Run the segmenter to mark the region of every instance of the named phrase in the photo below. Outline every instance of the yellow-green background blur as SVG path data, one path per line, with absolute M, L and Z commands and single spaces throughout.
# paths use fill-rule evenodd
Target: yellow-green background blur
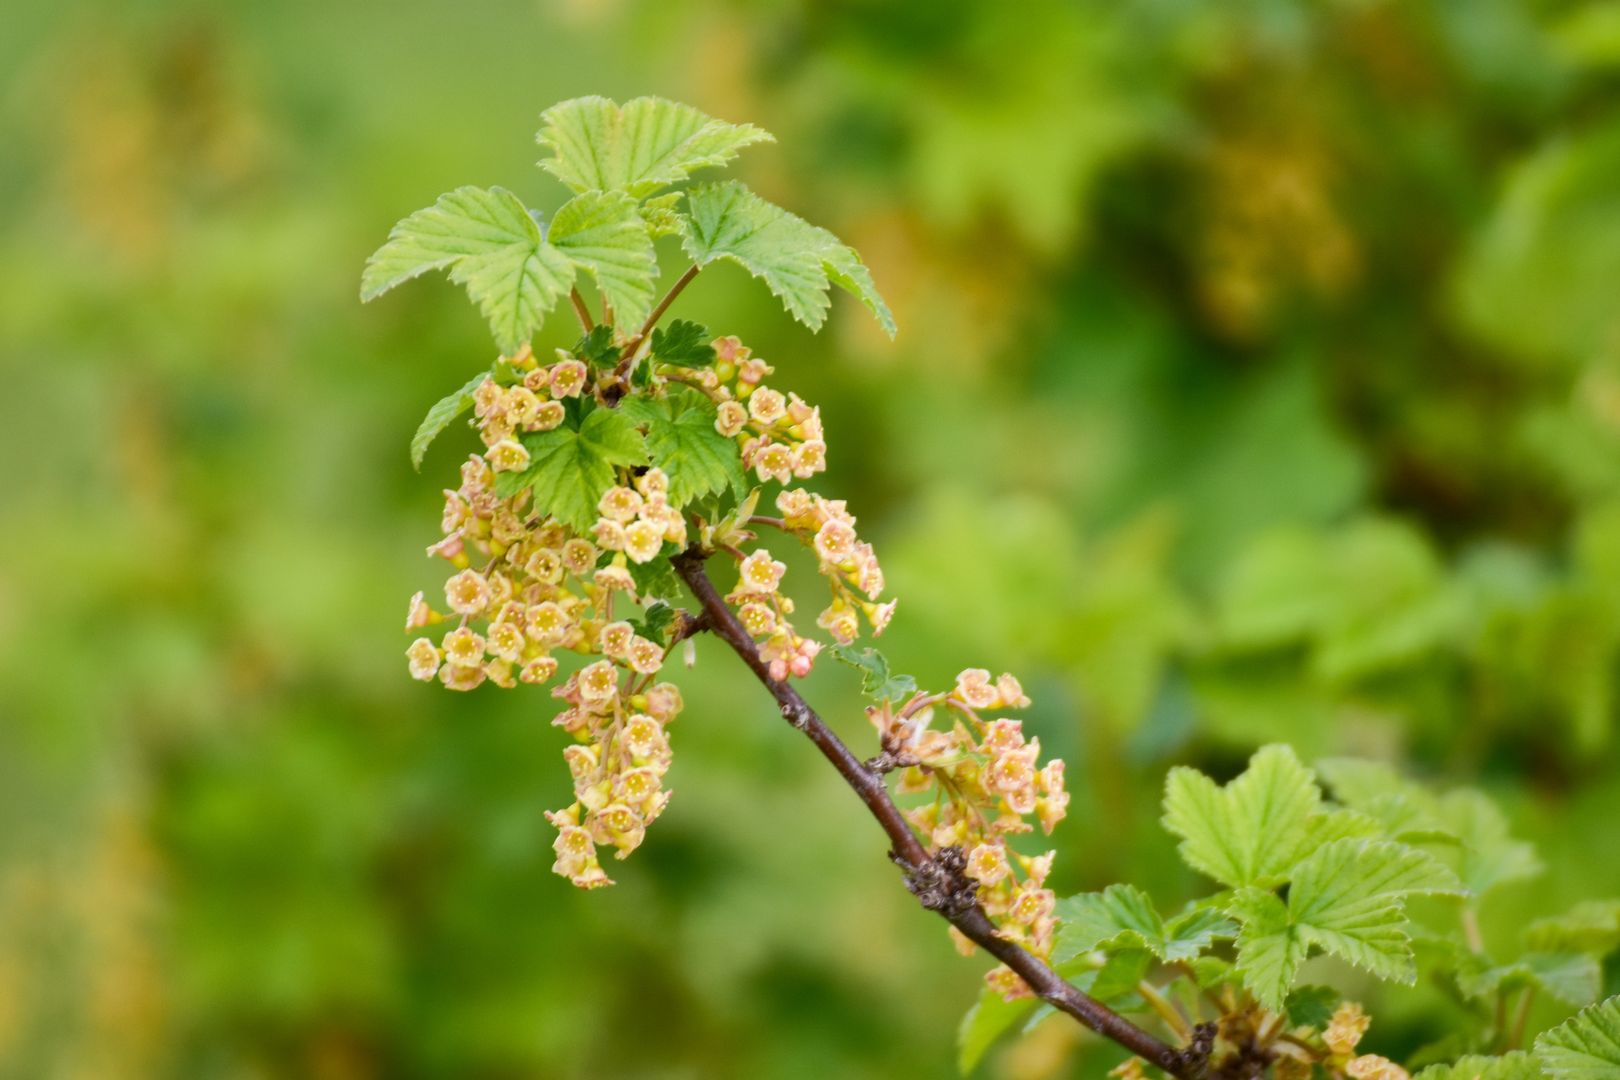
M 1131 879 L 1171 906 L 1209 886 L 1181 868 L 1156 816 L 1163 771 L 1180 761 L 1229 776 L 1260 742 L 1394 758 L 1426 778 L 1484 785 L 1543 853 L 1548 873 L 1491 901 L 1486 936 L 1510 942 L 1524 918 L 1620 889 L 1620 3 L 1540 0 L 1044 0 L 270 3 L 20 1 L 0 28 L 0 1077 L 17 1078 L 946 1077 L 954 1071 L 954 1031 L 982 973 L 904 893 L 872 822 L 727 653 L 705 641 L 675 736 L 674 803 L 610 890 L 582 895 L 552 875 L 544 810 L 568 798 L 549 696 L 530 690 L 453 695 L 405 676 L 405 600 L 443 577 L 422 554 L 469 433 L 456 433 L 413 474 L 405 446 L 424 408 L 494 357 L 486 329 L 458 289 L 424 280 L 362 309 L 357 273 L 393 221 L 459 183 L 502 184 L 549 210 L 563 191 L 533 166 L 539 110 L 571 95 L 658 93 L 778 134 L 735 166 L 748 182 L 860 248 L 903 328 L 891 345 L 847 298 L 815 338 L 734 266 L 703 274 L 678 312 L 744 338 L 825 415 L 832 465 L 819 490 L 845 496 L 884 558 L 900 613 L 882 644 L 900 667 L 937 686 L 968 665 L 1016 671 L 1037 701 L 1028 723 L 1070 766 L 1075 802 L 1056 838 L 1060 892 Z M 1389 992 L 1323 967 L 1376 1013 L 1370 1048 L 1404 1055 L 1455 1030 L 1461 1014 L 1436 985 Z M 1097 1076 L 1119 1056 L 1058 1021 L 989 1060 L 988 1076 Z M 872 746 L 847 672 L 818 671 L 806 691 L 863 754 Z M 569 341 L 560 317 L 541 344 Z

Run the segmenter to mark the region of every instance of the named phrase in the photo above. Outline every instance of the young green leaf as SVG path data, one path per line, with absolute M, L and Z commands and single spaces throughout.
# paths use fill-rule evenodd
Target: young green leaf
M 833 645 L 828 651 L 834 658 L 860 671 L 862 675 L 862 690 L 865 695 L 879 701 L 899 702 L 911 696 L 917 689 L 916 681 L 912 676 L 892 673 L 887 658 L 875 648 L 857 648 L 847 645 Z
M 661 599 L 646 607 L 643 618 L 630 621 L 638 634 L 661 643 L 665 641 L 667 631 L 674 621 L 676 609 Z
M 1620 995 L 1584 1010 L 1563 1024 L 1545 1032 L 1536 1039 L 1534 1053 L 1545 1072 L 1555 1080 L 1611 1080 L 1620 1075 Z
M 1234 894 L 1226 910 L 1241 923 L 1236 945 L 1238 966 L 1243 982 L 1261 1003 L 1274 1010 L 1281 1009 L 1298 968 L 1307 955 L 1308 947 L 1292 924 L 1285 904 L 1272 892 L 1258 888 L 1245 888 Z
M 668 326 L 654 329 L 651 340 L 651 355 L 657 361 L 668 364 L 689 367 L 705 367 L 713 364 L 716 358 L 716 351 L 710 343 L 712 337 L 706 327 L 688 320 L 674 320 Z
M 1246 772 L 1223 788 L 1193 768 L 1177 767 L 1167 777 L 1163 820 L 1167 829 L 1182 838 L 1181 853 L 1187 864 L 1231 887 L 1281 885 L 1310 841 L 1310 826 L 1320 804 L 1320 794 L 1311 775 L 1287 746 L 1262 747 L 1253 757 Z
M 1598 999 L 1602 991 L 1602 968 L 1593 956 L 1576 953 L 1532 952 L 1525 954 L 1512 963 L 1493 966 L 1471 953 L 1460 958 L 1456 977 L 1459 989 L 1467 996 L 1479 1000 L 1489 999 L 1499 992 L 1518 990 L 1532 987 L 1565 1004 L 1577 1007 L 1589 1005 Z
M 964 1075 L 972 1071 L 995 1042 L 1034 1011 L 1040 1000 L 1032 997 L 1009 1002 L 1003 999 L 1000 993 L 987 987 L 981 990 L 978 1000 L 964 1016 L 958 1030 L 958 1067 Z
M 680 235 L 684 232 L 684 219 L 676 208 L 683 197 L 685 192 L 672 192 L 667 194 L 650 198 L 641 203 L 639 210 L 650 237 L 655 240 L 662 237 Z
M 1325 986 L 1303 986 L 1288 993 L 1285 1004 L 1289 1024 L 1294 1027 L 1325 1028 L 1342 1000 L 1338 991 Z
M 688 193 L 688 227 L 683 246 L 696 264 L 703 267 L 719 259 L 731 259 L 765 282 L 792 316 L 813 330 L 820 330 L 830 306 L 829 287 L 835 283 L 864 302 L 892 338 L 896 330 L 893 317 L 857 254 L 836 236 L 759 197 L 740 183 L 733 181 L 699 187 Z
M 572 350 L 574 356 L 598 367 L 610 367 L 616 364 L 620 356 L 618 348 L 614 344 L 613 328 L 605 324 L 599 324 L 588 333 L 581 337 Z
M 1606 900 L 1581 902 L 1564 915 L 1536 920 L 1526 928 L 1525 944 L 1532 950 L 1581 952 L 1601 958 L 1620 947 L 1620 900 Z
M 539 165 L 575 191 L 624 191 L 638 198 L 688 178 L 696 169 L 727 165 L 743 147 L 762 141 L 774 141 L 770 134 L 752 125 L 737 125 L 715 119 L 689 106 L 654 97 L 637 98 L 620 106 L 605 97 L 589 96 L 563 102 L 543 112 L 537 142 L 552 154 Z
M 1100 948 L 1109 950 L 1123 946 L 1146 948 L 1163 962 L 1187 961 L 1199 955 L 1216 937 L 1231 937 L 1237 928 L 1218 911 L 1197 908 L 1166 923 L 1158 914 L 1147 895 L 1133 885 L 1116 884 L 1101 892 L 1078 895 L 1058 900 L 1056 909 L 1060 925 L 1052 957 L 1057 964 Z
M 442 398 L 431 407 L 417 429 L 410 442 L 410 459 L 413 467 L 419 472 L 428 447 L 450 423 L 473 407 L 473 393 L 489 376 L 489 372 L 480 372 L 460 388 Z
M 497 494 L 506 497 L 528 486 L 533 488 L 536 509 L 584 532 L 598 520 L 597 505 L 604 491 L 615 482 L 615 465 L 630 466 L 644 464 L 647 459 L 643 438 L 630 419 L 618 410 L 598 408 L 586 415 L 576 428 L 566 425 L 553 430 L 524 436 L 523 441 L 530 454 L 530 466 L 521 473 L 504 473 L 497 476 Z
M 1481 895 L 1502 884 L 1534 878 L 1541 873 L 1542 867 L 1531 844 L 1511 839 L 1505 815 L 1482 793 L 1469 788 L 1448 793 L 1441 801 L 1440 814 L 1447 828 L 1461 843 L 1457 865 L 1458 873 L 1471 892 Z
M 574 197 L 558 209 L 545 236 L 548 242 L 578 265 L 590 271 L 613 310 L 615 321 L 638 325 L 651 310 L 658 267 L 654 248 L 634 199 L 621 192 L 588 191 Z
M 1465 1056 L 1450 1064 L 1433 1065 L 1416 1074 L 1415 1080 L 1547 1080 L 1547 1075 L 1528 1052 L 1516 1051 L 1500 1057 L 1473 1055 Z
M 678 508 L 699 497 L 730 488 L 740 494 L 747 487 L 737 443 L 716 431 L 716 408 L 704 393 L 679 387 L 660 400 L 637 395 L 623 399 L 618 411 L 646 429 L 646 443 L 652 462 L 669 476 L 669 503 Z
M 361 300 L 368 301 L 429 270 L 448 269 L 452 280 L 464 286 L 489 323 L 498 345 L 509 354 L 516 351 L 540 328 L 547 313 L 572 284 L 577 270 L 567 256 L 545 242 L 540 227 L 516 196 L 500 187 L 485 189 L 467 186 L 443 195 L 433 206 L 416 212 L 396 224 L 387 242 L 368 259 L 362 278 Z

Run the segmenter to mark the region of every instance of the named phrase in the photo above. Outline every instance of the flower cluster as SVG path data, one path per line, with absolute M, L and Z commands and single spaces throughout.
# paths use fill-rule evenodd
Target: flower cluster
M 515 378 L 507 385 L 488 377 L 473 393 L 474 418 L 485 450 L 462 465 L 460 486 L 446 491 L 441 540 L 427 549 L 456 569 L 444 583 L 445 611 L 440 612 L 419 593 L 410 602 L 406 631 L 449 625 L 439 638 L 417 637 L 406 651 L 411 676 L 465 692 L 488 682 L 500 687 L 548 683 L 558 674 L 558 651 L 598 657 L 553 691 L 569 705 L 553 720 L 577 741 L 564 754 L 574 779 L 576 802 L 547 816 L 558 829 L 555 870 L 583 888 L 611 883 L 597 861 L 597 845 L 610 845 L 622 859 L 635 848 L 670 796 L 661 783 L 670 761 L 664 728 L 681 710 L 680 692 L 670 684 L 651 685 L 666 660 L 666 647 L 614 615 L 622 593 L 629 608 L 639 599 L 625 559 L 643 562 L 668 539 L 684 543 L 686 523 L 664 498 L 668 480 L 657 468 L 626 476 L 601 497 L 602 518 L 590 539 L 530 507 L 530 488 L 505 498 L 496 493 L 497 474 L 527 468 L 528 452 L 516 436 L 555 428 L 566 416 L 562 400 L 591 390 L 591 372 L 585 363 L 564 354 L 548 369 L 526 352 L 504 362 Z
M 621 860 L 642 843 L 646 827 L 661 814 L 672 794 L 662 786 L 671 758 L 666 728 L 683 707 L 680 692 L 672 683 L 648 684 L 663 662 L 663 649 L 636 634 L 627 621 L 606 624 L 600 631 L 600 644 L 607 657 L 584 667 L 553 693 L 570 705 L 552 721 L 578 740 L 564 752 L 573 780 L 576 801 L 564 810 L 547 813 L 547 818 L 557 829 L 555 870 L 585 888 L 611 884 L 598 859 L 598 846 L 612 846 Z M 621 681 L 620 668 L 625 665 L 644 679 Z
M 909 822 L 937 848 L 954 846 L 966 853 L 966 875 L 975 883 L 978 899 L 1003 936 L 1043 959 L 1050 956 L 1055 928 L 1053 892 L 1044 886 L 1055 852 L 1028 857 L 1012 848 L 1008 838 L 1034 830 L 1027 818 L 1033 816 L 1048 835 L 1065 814 L 1069 798 L 1064 786 L 1064 763 L 1056 758 L 1041 766 L 1039 738 L 1025 738 L 1020 721 L 1005 718 L 985 719 L 982 712 L 1027 707 L 1030 703 L 1016 678 L 1005 674 L 993 680 L 983 668 L 960 672 L 953 690 L 942 694 L 918 694 L 897 709 L 889 702 L 867 710 L 890 762 L 904 768 L 899 791 L 934 796 L 906 811 Z M 1029 989 L 1012 970 L 1000 965 L 987 975 L 987 981 L 1009 1000 L 1031 994 Z M 952 936 L 964 953 L 971 953 L 974 945 L 952 927 Z M 950 726 L 935 726 L 934 720 L 943 712 Z
M 764 384 L 763 380 L 775 370 L 756 356 L 733 335 L 715 340 L 716 364 L 699 372 L 672 366 L 658 368 L 664 376 L 687 381 L 703 390 L 717 406 L 717 431 L 739 441 L 743 467 L 754 471 L 760 481 L 790 482 L 793 478 L 806 479 L 825 469 L 826 450 L 819 409 L 804 402 L 796 393 L 785 394 Z

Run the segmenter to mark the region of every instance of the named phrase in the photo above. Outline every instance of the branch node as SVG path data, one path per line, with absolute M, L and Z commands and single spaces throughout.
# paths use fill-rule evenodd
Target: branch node
M 1195 1025 L 1188 1044 L 1173 1053 L 1171 1063 L 1175 1069 L 1181 1070 L 1183 1074 L 1193 1076 L 1203 1075 L 1213 1050 L 1218 1031 L 1218 1024 L 1211 1022 L 1202 1022 Z
M 942 848 L 920 866 L 910 866 L 896 856 L 890 855 L 904 869 L 906 886 L 926 909 L 940 913 L 948 919 L 953 920 L 969 913 L 977 907 L 976 885 L 965 873 L 967 861 L 960 847 L 952 845 Z

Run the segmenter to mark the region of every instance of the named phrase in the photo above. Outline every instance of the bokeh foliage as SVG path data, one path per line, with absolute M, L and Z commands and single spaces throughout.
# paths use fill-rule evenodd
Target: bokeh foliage
M 1620 9 L 1610 0 L 1397 4 L 1387 0 L 788 2 L 218 5 L 171 3 L 23 5 L 0 38 L 0 362 L 7 479 L 0 520 L 13 549 L 0 574 L 0 1074 L 22 1076 L 945 1076 L 954 1068 L 951 1032 L 978 978 L 898 887 L 869 823 L 718 648 L 700 645 L 666 822 L 613 891 L 581 896 L 550 875 L 543 808 L 566 788 L 543 695 L 438 694 L 404 677 L 403 600 L 431 580 L 436 494 L 410 471 L 405 446 L 423 407 L 490 361 L 486 329 L 447 287 L 361 310 L 355 274 L 391 221 L 467 179 L 555 200 L 520 139 L 548 103 L 580 94 L 659 93 L 779 134 L 740 166 L 750 184 L 859 247 L 894 306 L 903 333 L 893 346 L 843 299 L 820 339 L 790 323 L 736 270 L 706 272 L 683 301 L 690 316 L 739 334 L 824 410 L 832 450 L 824 491 L 849 496 L 903 600 L 885 650 L 932 685 L 971 663 L 1017 671 L 1037 701 L 1031 727 L 1070 762 L 1076 802 L 1058 836 L 1060 892 L 1131 880 L 1170 900 L 1195 888 L 1155 821 L 1164 769 L 1185 761 L 1229 777 L 1259 742 L 1385 758 L 1438 781 L 1487 787 L 1542 853 L 1546 874 L 1491 898 L 1485 936 L 1509 940 L 1532 912 L 1619 892 L 1616 669 L 1620 599 Z M 1441 985 L 1403 995 L 1366 988 L 1376 1050 L 1404 1055 L 1445 1037 L 1460 1007 Z M 985 1067 L 1007 1076 L 1098 1075 L 1114 1055 L 1053 1023 Z M 854 739 L 866 738 L 849 672 L 814 677 L 810 695 Z M 425 469 L 449 477 L 458 450 L 447 438 Z

